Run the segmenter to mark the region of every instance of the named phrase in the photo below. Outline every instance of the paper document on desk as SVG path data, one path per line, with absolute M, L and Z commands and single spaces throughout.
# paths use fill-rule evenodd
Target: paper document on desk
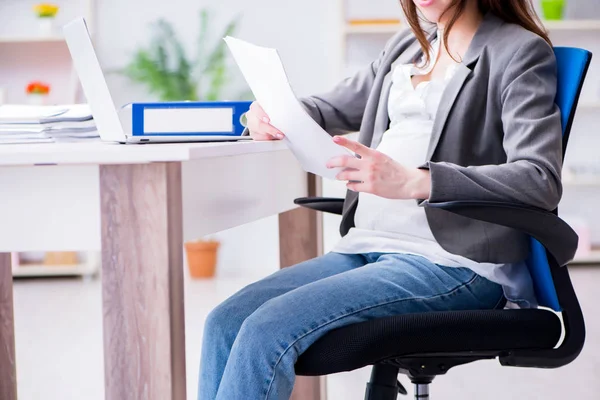
M 85 104 L 54 105 L 48 106 L 18 105 L 11 104 L 9 105 L 0 105 L 0 123 L 21 124 L 44 124 L 66 122 L 79 122 L 88 121 L 93 119 L 89 106 Z
M 285 141 L 302 166 L 307 171 L 333 180 L 340 169 L 328 169 L 325 164 L 333 157 L 353 154 L 331 141 L 331 136 L 326 132 L 310 117 L 294 94 L 277 50 L 254 45 L 232 37 L 227 37 L 225 40 L 254 95 L 271 120 L 271 124 L 286 135 Z

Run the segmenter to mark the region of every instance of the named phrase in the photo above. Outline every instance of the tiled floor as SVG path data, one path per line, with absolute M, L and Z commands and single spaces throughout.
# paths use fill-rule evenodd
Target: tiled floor
M 15 288 L 15 301 L 19 400 L 103 400 L 102 333 L 100 287 L 99 281 L 63 280 L 16 281 Z M 572 275 L 587 321 L 588 337 L 586 346 L 581 356 L 569 366 L 556 370 L 534 370 L 503 368 L 496 361 L 481 362 L 458 368 L 439 378 L 432 387 L 433 399 L 476 399 L 581 400 L 596 400 L 600 398 L 600 315 L 598 311 L 600 280 L 600 268 L 574 268 Z M 186 323 L 188 398 L 194 399 L 196 395 L 196 380 L 203 322 L 205 316 L 217 303 L 256 277 L 252 276 L 219 277 L 212 281 L 187 281 L 186 286 Z M 362 400 L 368 370 L 328 377 L 329 400 Z

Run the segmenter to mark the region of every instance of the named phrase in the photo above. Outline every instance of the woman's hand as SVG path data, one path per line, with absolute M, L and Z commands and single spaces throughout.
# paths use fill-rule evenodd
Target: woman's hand
M 327 165 L 328 168 L 345 168 L 337 176 L 337 180 L 348 181 L 347 185 L 348 189 L 358 192 L 364 192 L 390 199 L 428 199 L 431 191 L 431 181 L 429 171 L 415 168 L 407 168 L 386 155 L 359 143 L 337 135 L 333 141 L 359 155 L 360 159 L 349 155 L 337 157 L 330 160 Z
M 257 102 L 253 102 L 250 107 L 250 109 L 246 115 L 248 128 L 251 136 L 255 141 L 279 140 L 284 138 L 284 134 L 270 124 L 270 119 L 262 108 Z

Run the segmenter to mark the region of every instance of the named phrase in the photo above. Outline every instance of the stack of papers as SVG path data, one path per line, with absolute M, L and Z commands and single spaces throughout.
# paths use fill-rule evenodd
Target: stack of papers
M 32 143 L 94 139 L 98 137 L 95 123 L 88 104 L 78 104 L 76 105 L 42 106 L 18 105 L 6 105 L 0 106 L 0 144 L 17 143 Z

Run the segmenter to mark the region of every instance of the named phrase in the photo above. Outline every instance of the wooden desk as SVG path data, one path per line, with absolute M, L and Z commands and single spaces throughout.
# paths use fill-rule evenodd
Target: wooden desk
M 0 400 L 16 399 L 16 383 L 12 291 L 9 251 L 102 250 L 103 323 L 106 400 L 131 399 L 186 400 L 186 388 L 183 287 L 183 242 L 279 213 L 281 262 L 282 268 L 321 254 L 321 230 L 319 217 L 310 211 L 295 209 L 292 199 L 317 193 L 317 181 L 302 171 L 295 159 L 283 143 L 268 142 L 258 143 L 231 143 L 126 145 L 91 143 L 11 145 L 0 146 L 0 340 Z M 298 400 L 320 399 L 323 390 L 317 378 L 299 378 L 293 397 Z

